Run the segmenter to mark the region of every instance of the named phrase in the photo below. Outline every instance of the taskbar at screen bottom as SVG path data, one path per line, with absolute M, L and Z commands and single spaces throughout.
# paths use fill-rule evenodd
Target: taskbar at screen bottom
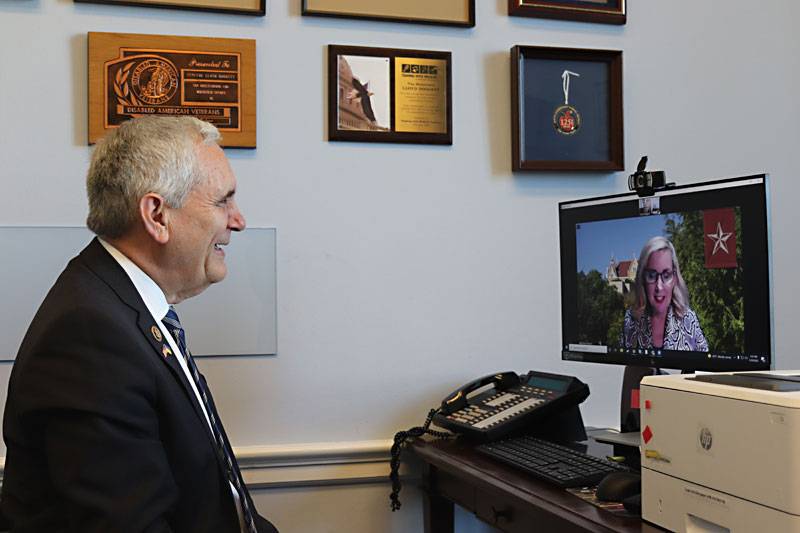
M 575 344 L 563 345 L 562 360 L 652 367 L 670 369 L 720 371 L 766 370 L 770 368 L 771 358 L 765 354 L 722 353 L 659 349 L 653 348 L 623 348 L 610 346 Z

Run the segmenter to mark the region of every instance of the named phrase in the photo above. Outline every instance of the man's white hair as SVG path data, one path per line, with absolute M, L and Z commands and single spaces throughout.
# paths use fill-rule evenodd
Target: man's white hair
M 127 121 L 106 135 L 97 145 L 93 154 L 86 182 L 89 207 L 87 226 L 99 236 L 114 238 L 122 236 L 131 228 L 138 216 L 139 201 L 146 193 L 156 193 L 163 197 L 168 205 L 175 208 L 181 207 L 191 189 L 206 178 L 198 166 L 197 156 L 199 147 L 204 144 L 216 143 L 221 136 L 215 126 L 192 117 L 143 117 Z

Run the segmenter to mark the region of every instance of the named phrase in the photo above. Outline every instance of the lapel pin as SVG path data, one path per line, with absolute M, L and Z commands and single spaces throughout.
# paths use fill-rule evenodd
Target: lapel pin
M 167 345 L 163 345 L 162 348 L 162 353 L 165 358 L 166 358 L 171 355 L 172 355 L 173 352 L 171 350 Z
M 162 334 L 158 326 L 154 325 L 151 328 L 151 333 L 157 342 L 161 342 L 163 339 Z

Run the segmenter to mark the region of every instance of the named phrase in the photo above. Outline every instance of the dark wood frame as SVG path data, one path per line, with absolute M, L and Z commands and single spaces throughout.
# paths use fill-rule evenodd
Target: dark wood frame
M 448 51 L 433 51 L 336 45 L 330 44 L 328 50 L 328 141 L 370 142 L 452 145 L 452 54 Z M 338 129 L 338 59 L 340 55 L 383 57 L 390 59 L 390 78 L 389 82 L 390 92 L 390 112 L 392 131 L 384 132 L 349 130 Z M 446 133 L 418 133 L 393 131 L 396 126 L 395 113 L 395 76 L 394 61 L 397 56 L 442 60 L 446 62 Z
M 515 45 L 511 50 L 512 167 L 514 171 L 527 170 L 574 170 L 585 171 L 624 170 L 623 113 L 622 68 L 622 51 L 544 47 Z M 529 58 L 551 60 L 576 60 L 608 63 L 609 72 L 609 120 L 608 137 L 610 160 L 522 160 L 524 140 L 521 136 L 521 121 L 524 116 L 522 109 L 523 103 L 520 97 L 521 84 L 525 81 L 520 76 L 520 62 Z
M 508 0 L 508 15 L 515 16 L 570 20 L 621 25 L 626 24 L 626 6 L 627 0 L 619 0 L 619 7 L 597 5 L 599 6 L 578 5 L 574 3 L 555 0 Z
M 77 3 L 84 3 L 146 7 L 198 11 L 255 16 L 264 16 L 266 12 L 266 0 L 259 0 L 259 8 L 255 10 L 219 7 L 214 7 L 182 5 L 170 4 L 168 0 L 160 3 L 154 3 L 135 0 L 73 0 Z
M 461 27 L 475 27 L 475 0 L 469 0 L 469 20 L 466 22 L 433 20 L 422 18 L 414 18 L 390 17 L 367 15 L 355 15 L 347 13 L 334 13 L 311 10 L 307 6 L 307 0 L 302 0 L 302 8 L 301 12 L 303 16 L 314 16 L 334 18 L 342 18 L 368 20 L 374 21 L 434 25 L 439 25 Z

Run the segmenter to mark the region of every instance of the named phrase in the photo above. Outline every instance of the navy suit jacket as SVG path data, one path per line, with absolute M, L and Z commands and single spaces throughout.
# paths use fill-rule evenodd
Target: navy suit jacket
M 225 470 L 214 448 L 213 436 L 174 354 L 162 355 L 166 341 L 154 333 L 155 322 L 126 273 L 96 239 L 67 265 L 40 307 L 25 336 L 12 371 L 3 425 L 7 451 L 0 507 L 18 532 L 107 532 L 240 533 L 237 514 Z M 259 533 L 276 531 L 268 521 L 256 514 Z

